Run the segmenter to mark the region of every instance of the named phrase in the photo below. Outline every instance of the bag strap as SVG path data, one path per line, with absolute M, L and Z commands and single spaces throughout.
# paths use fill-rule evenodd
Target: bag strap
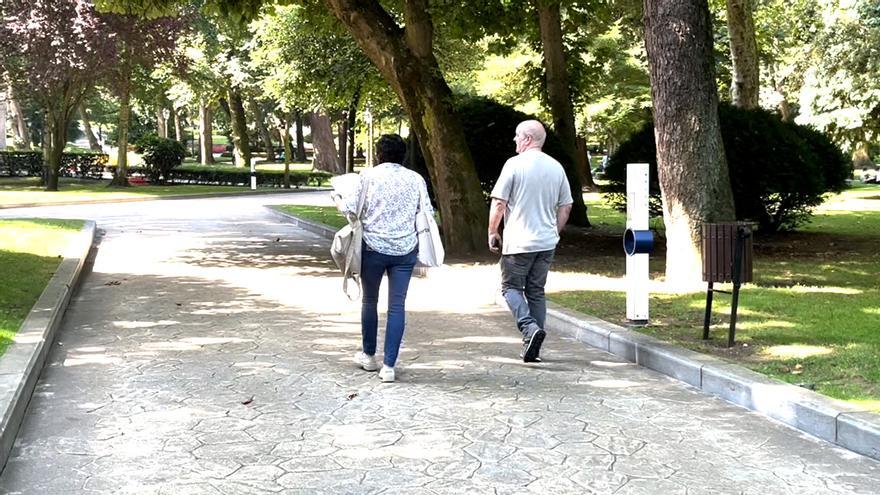
M 343 281 L 343 291 L 350 300 L 356 300 L 348 293 L 348 281 L 350 277 L 354 281 L 358 288 L 358 300 L 362 293 L 362 290 L 359 275 L 347 275 L 351 273 L 353 249 L 349 249 L 346 254 L 345 267 L 345 275 Z M 366 205 L 365 201 L 369 182 L 364 176 L 361 176 L 362 181 L 362 185 L 358 200 L 357 213 L 354 215 L 358 222 L 362 221 L 363 212 Z M 362 234 L 359 240 L 359 242 L 363 242 Z M 361 223 L 361 235 L 363 231 L 363 227 Z

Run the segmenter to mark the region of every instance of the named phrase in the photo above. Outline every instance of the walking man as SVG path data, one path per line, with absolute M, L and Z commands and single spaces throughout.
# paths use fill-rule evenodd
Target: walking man
M 489 215 L 488 238 L 489 249 L 494 253 L 501 252 L 502 292 L 523 337 L 522 359 L 526 362 L 539 362 L 540 349 L 545 337 L 546 302 L 544 288 L 560 233 L 568 219 L 573 203 L 569 184 L 563 168 L 559 162 L 541 151 L 546 135 L 543 125 L 535 120 L 527 120 L 517 126 L 514 139 L 517 154 L 506 162 L 491 194 L 492 198 Z M 499 230 L 502 217 L 504 221 L 503 239 Z

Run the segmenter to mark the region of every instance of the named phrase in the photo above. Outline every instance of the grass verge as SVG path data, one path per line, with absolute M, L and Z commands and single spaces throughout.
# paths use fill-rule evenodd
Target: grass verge
M 234 193 L 250 191 L 249 187 L 195 185 L 137 186 L 120 189 L 107 187 L 109 181 L 99 181 L 68 179 L 60 179 L 59 191 L 48 192 L 38 185 L 38 178 L 0 178 L 0 206 L 10 207 L 27 204 L 46 204 L 101 200 L 118 200 L 134 198 L 151 198 L 187 195 Z
M 278 208 L 285 212 L 310 221 L 330 226 L 336 228 L 340 228 L 346 225 L 347 222 L 334 206 L 316 206 L 294 205 L 283 205 Z
M 0 220 L 0 355 L 4 352 L 60 263 L 63 251 L 72 239 L 82 228 L 84 222 L 71 220 L 14 219 L 16 220 Z

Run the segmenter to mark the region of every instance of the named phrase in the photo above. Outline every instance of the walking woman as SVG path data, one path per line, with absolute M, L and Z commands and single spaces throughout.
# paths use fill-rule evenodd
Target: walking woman
M 406 324 L 405 304 L 409 283 L 417 260 L 418 248 L 416 229 L 416 214 L 421 208 L 433 215 L 424 179 L 418 174 L 401 166 L 406 152 L 406 144 L 398 134 L 381 135 L 376 145 L 376 158 L 380 164 L 361 172 L 360 188 L 366 188 L 362 218 L 364 241 L 361 266 L 362 304 L 361 318 L 363 350 L 355 356 L 355 362 L 367 371 L 379 370 L 376 358 L 378 318 L 377 307 L 382 276 L 388 274 L 388 305 L 384 345 L 383 366 L 378 375 L 383 382 L 395 382 L 395 367 Z M 345 211 L 354 212 L 358 205 L 349 203 L 345 205 Z

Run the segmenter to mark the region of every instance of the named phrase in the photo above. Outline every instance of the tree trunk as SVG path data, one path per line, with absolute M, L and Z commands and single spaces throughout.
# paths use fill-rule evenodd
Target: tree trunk
M 118 141 L 117 164 L 116 173 L 109 185 L 112 187 L 125 187 L 129 186 L 128 178 L 127 152 L 128 150 L 131 108 L 130 99 L 130 84 L 124 82 L 124 88 L 120 100 L 118 123 Z
M 685 0 L 674 2 L 663 0 L 645 0 L 645 34 L 653 100 L 658 170 L 667 240 L 666 281 L 672 287 L 693 287 L 701 281 L 700 231 L 703 222 L 731 221 L 735 219 L 734 204 L 717 111 L 718 99 L 713 67 L 711 23 L 707 0 Z
M 560 6 L 558 0 L 534 0 L 539 16 L 539 21 L 544 57 L 546 89 L 553 119 L 553 126 L 570 158 L 563 161 L 574 201 L 569 222 L 581 226 L 590 226 L 588 218 L 581 185 L 581 175 L 588 181 L 584 183 L 588 190 L 594 190 L 595 186 L 588 168 L 586 173 L 581 174 L 577 168 L 583 159 L 579 159 L 575 123 L 569 88 L 569 83 L 562 36 Z
M 167 129 L 166 120 L 163 114 L 163 109 L 161 105 L 158 105 L 155 110 L 156 121 L 157 127 L 157 135 L 163 139 L 168 137 L 167 133 Z
M 241 96 L 237 90 L 229 87 L 227 92 L 231 123 L 232 137 L 234 148 L 234 163 L 236 167 L 249 167 L 251 163 L 251 154 L 247 130 L 246 117 Z
M 91 124 L 89 122 L 87 113 L 84 106 L 80 105 L 78 109 L 83 127 L 83 130 L 89 143 L 90 152 L 101 152 L 102 149 L 97 139 L 92 130 Z
M 290 165 L 292 157 L 292 152 L 290 130 L 290 123 L 289 118 L 285 117 L 281 119 L 282 126 L 279 129 L 280 138 L 284 151 L 284 170 L 283 187 L 286 189 L 290 189 Z
M 852 155 L 853 167 L 857 169 L 868 167 L 873 167 L 874 165 L 870 157 L 870 143 L 863 138 L 857 145 Z
M 303 129 L 303 116 L 301 111 L 297 110 L 295 113 L 295 124 L 296 146 L 296 150 L 295 161 L 301 163 L 307 161 L 307 156 L 305 148 Z
M 5 151 L 7 145 L 7 141 L 6 137 L 7 133 L 7 121 L 8 113 L 7 108 L 7 103 L 4 98 L 4 100 L 0 101 L 0 151 Z
M 175 140 L 184 144 L 185 146 L 185 139 L 183 129 L 183 125 L 180 113 L 178 109 L 172 107 L 173 118 L 174 122 L 175 132 Z
M 31 140 L 29 131 L 25 121 L 21 107 L 18 102 L 13 93 L 11 85 L 8 89 L 8 95 L 9 105 L 13 115 L 13 146 L 18 150 L 27 150 L 31 149 Z
M 62 108 L 58 112 L 46 111 L 47 118 L 45 124 L 47 133 L 44 154 L 45 152 L 46 168 L 45 191 L 58 191 L 60 167 L 62 155 L 66 142 L 66 132 L 69 121 L 66 117 L 69 113 Z
M 347 161 L 348 153 L 348 140 L 347 117 L 339 120 L 337 130 L 338 150 L 337 165 L 337 169 L 344 171 L 343 173 L 348 171 Z
M 731 98 L 734 105 L 743 108 L 757 108 L 759 104 L 759 92 L 760 88 L 758 55 L 753 15 L 753 0 L 727 0 L 727 11 L 732 68 Z
M 317 170 L 329 172 L 335 175 L 344 173 L 344 167 L 340 168 L 329 117 L 324 114 L 310 113 L 308 117 L 311 130 L 312 142 L 314 149 L 313 168 Z
M 357 107 L 360 100 L 360 89 L 358 89 L 353 97 L 348 109 L 347 122 L 347 130 L 348 148 L 347 165 L 346 170 L 350 173 L 354 172 L 355 146 L 355 131 Z
M 274 162 L 276 158 L 272 138 L 265 121 L 266 117 L 260 104 L 252 98 L 248 98 L 248 104 L 254 117 L 254 121 L 266 152 L 265 151 L 266 160 L 269 162 Z
M 404 31 L 376 0 L 323 0 L 333 13 L 346 27 L 360 47 L 395 91 L 409 117 L 411 130 L 418 137 L 438 200 L 446 249 L 451 254 L 462 254 L 485 249 L 486 228 L 488 221 L 487 209 L 461 124 L 452 108 L 452 94 L 443 76 L 433 52 L 433 24 L 429 13 L 427 0 L 405 0 L 404 13 Z
M 202 98 L 199 105 L 199 124 L 200 158 L 200 163 L 205 166 L 214 164 L 213 151 L 213 141 L 212 136 L 213 134 L 211 109 L 207 102 Z

